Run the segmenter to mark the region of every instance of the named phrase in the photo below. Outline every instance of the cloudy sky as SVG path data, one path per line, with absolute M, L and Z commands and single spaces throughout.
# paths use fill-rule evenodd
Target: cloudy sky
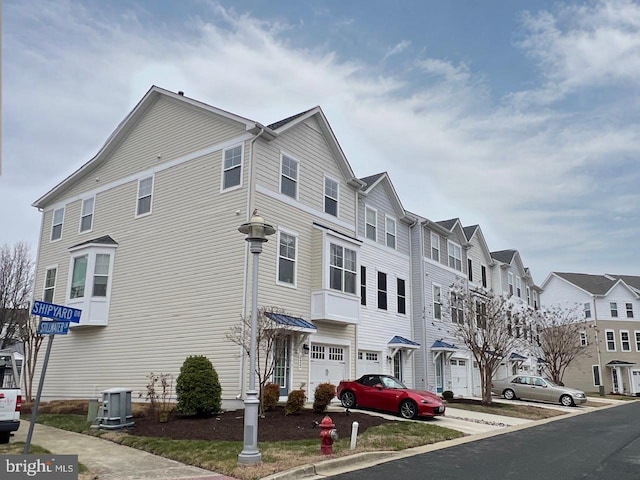
M 640 81 L 640 3 L 625 0 L 564 2 L 516 0 L 315 1 L 201 0 L 165 1 L 40 1 L 4 0 L 2 7 L 2 173 L 0 177 L 0 244 L 25 240 L 36 250 L 41 215 L 30 204 L 94 155 L 110 134 L 144 94 L 154 84 L 266 124 L 320 104 L 358 177 L 388 170 L 406 209 L 434 220 L 460 217 L 463 225 L 480 224 L 492 250 L 516 248 L 540 284 L 551 270 L 596 273 L 640 274 L 637 250 L 640 233 Z

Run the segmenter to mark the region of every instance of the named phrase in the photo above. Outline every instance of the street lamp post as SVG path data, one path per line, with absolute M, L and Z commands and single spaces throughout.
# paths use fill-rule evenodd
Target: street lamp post
M 258 431 L 258 415 L 259 401 L 255 383 L 256 369 L 257 328 L 257 302 L 259 255 L 262 251 L 262 244 L 267 241 L 266 236 L 274 234 L 275 230 L 272 226 L 264 223 L 264 220 L 255 209 L 249 222 L 242 225 L 237 229 L 247 236 L 245 240 L 250 244 L 250 251 L 253 255 L 251 324 L 250 341 L 250 360 L 249 387 L 244 402 L 244 442 L 243 449 L 238 456 L 238 463 L 243 464 L 255 464 L 261 462 L 261 454 L 258 449 L 257 443 Z

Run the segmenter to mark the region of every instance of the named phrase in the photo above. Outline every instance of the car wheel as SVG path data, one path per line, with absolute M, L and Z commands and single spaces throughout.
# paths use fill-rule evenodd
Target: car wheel
M 404 400 L 400 405 L 400 414 L 403 418 L 408 419 L 412 419 L 416 417 L 418 412 L 417 405 L 413 401 L 409 400 Z
M 342 393 L 341 398 L 341 402 L 343 407 L 347 408 L 351 408 L 355 407 L 356 403 L 356 398 L 354 393 L 350 391 L 346 391 Z
M 10 432 L 0 432 L 0 444 L 5 444 L 9 443 L 10 439 Z
M 515 393 L 512 389 L 505 389 L 503 393 L 504 398 L 508 400 L 512 400 L 516 398 Z
M 573 399 L 570 395 L 564 394 L 566 395 L 562 395 L 560 399 L 560 403 L 564 406 L 569 407 L 569 406 L 573 406 L 575 405 Z

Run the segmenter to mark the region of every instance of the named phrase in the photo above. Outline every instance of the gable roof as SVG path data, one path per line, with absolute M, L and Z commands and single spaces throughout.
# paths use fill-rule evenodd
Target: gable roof
M 509 249 L 505 250 L 490 252 L 492 258 L 500 262 L 507 264 L 511 264 L 515 255 L 518 252 L 515 250 Z
M 375 184 L 380 179 L 385 175 L 386 175 L 386 172 L 383 172 L 376 174 L 365 177 L 360 178 L 360 179 L 364 184 L 362 189 L 367 190 Z
M 597 295 L 604 295 L 613 287 L 617 280 L 610 279 L 603 275 L 597 275 L 577 273 L 561 272 L 553 272 L 551 273 L 582 289 L 589 293 Z
M 623 275 L 611 274 L 605 274 L 606 277 L 624 281 L 626 284 L 636 290 L 640 291 L 640 276 Z
M 363 184 L 360 194 L 365 196 L 380 183 L 384 183 L 388 188 L 389 197 L 395 209 L 399 214 L 400 219 L 408 223 L 412 223 L 418 220 L 414 216 L 407 212 L 404 208 L 392 182 L 387 172 L 382 172 L 366 177 L 360 178 L 360 180 Z
M 267 127 L 273 130 L 276 130 L 280 128 L 302 116 L 310 112 L 316 108 L 320 108 L 317 106 L 312 108 L 294 115 L 268 125 Z
M 469 242 L 473 236 L 478 228 L 480 226 L 476 224 L 471 226 L 463 227 L 463 230 L 466 238 Z
M 440 221 L 439 221 L 434 222 L 447 230 L 452 231 L 453 231 L 454 227 L 455 227 L 456 223 L 460 223 L 460 222 L 459 218 L 454 218 L 452 219 Z
M 276 137 L 275 132 L 257 122 L 184 96 L 183 92 L 176 93 L 153 85 L 132 110 L 120 123 L 107 139 L 96 155 L 31 205 L 37 208 L 42 208 L 59 193 L 69 186 L 83 177 L 104 162 L 124 137 L 129 134 L 140 119 L 155 102 L 162 96 L 168 97 L 177 100 L 231 120 L 245 125 L 246 131 L 255 134 L 259 132 L 272 139 Z

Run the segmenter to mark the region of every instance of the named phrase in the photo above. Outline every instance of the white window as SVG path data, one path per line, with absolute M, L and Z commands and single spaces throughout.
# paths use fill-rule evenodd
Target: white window
M 435 233 L 431 232 L 431 259 L 432 259 L 438 262 L 440 261 L 440 237 Z
M 95 263 L 93 279 L 92 297 L 107 297 L 107 288 L 109 275 L 110 259 L 110 254 L 95 254 Z
M 242 163 L 243 149 L 242 144 L 234 147 L 224 150 L 223 154 L 224 158 L 223 167 L 223 175 L 222 190 L 226 190 L 235 187 L 240 187 L 242 180 Z
M 640 352 L 640 331 L 634 331 L 635 339 L 636 352 Z
M 463 305 L 462 297 L 454 292 L 451 292 L 450 295 L 451 309 L 450 307 L 451 313 L 451 321 L 458 324 L 462 325 L 464 324 Z
M 92 224 L 94 209 L 95 197 L 91 197 L 82 201 L 82 206 L 80 224 L 80 233 L 87 232 L 92 230 Z
M 354 294 L 356 293 L 356 276 L 357 278 L 356 267 L 357 263 L 356 258 L 356 252 L 336 244 L 330 243 L 330 288 L 332 289 Z
M 588 342 L 587 337 L 587 335 L 585 331 L 581 331 L 579 332 L 580 340 L 580 346 L 583 347 L 587 346 Z
M 584 304 L 584 317 L 587 318 L 591 318 L 591 306 L 589 302 L 585 303 Z
M 368 361 L 378 361 L 378 353 L 372 352 L 366 352 L 365 355 L 365 359 Z
M 533 293 L 534 304 L 534 308 L 537 310 L 539 308 L 538 299 L 538 292 L 534 290 Z
M 75 257 L 73 260 L 72 277 L 70 295 L 70 299 L 81 298 L 85 297 L 85 290 L 88 259 L 88 255 L 82 255 L 84 256 Z
M 138 185 L 137 203 L 136 216 L 140 216 L 150 214 L 152 209 L 152 203 L 153 185 L 154 177 L 147 177 L 139 180 Z
M 281 162 L 281 175 L 280 192 L 294 199 L 297 199 L 298 191 L 297 187 L 298 185 L 298 171 L 299 163 L 294 159 L 283 154 Z
M 337 217 L 338 215 L 339 189 L 339 183 L 336 181 L 328 177 L 325 177 L 324 182 L 324 212 Z
M 626 312 L 626 317 L 629 318 L 634 318 L 633 311 L 633 304 L 631 303 L 627 303 L 625 304 Z
M 312 345 L 311 348 L 311 358 L 314 359 L 324 360 L 325 358 L 325 347 L 321 345 Z
M 448 255 L 449 267 L 462 272 L 462 255 L 460 246 L 448 240 Z
M 441 289 L 440 285 L 433 284 L 433 314 L 435 319 L 442 319 L 442 306 Z
M 278 265 L 278 282 L 290 285 L 295 285 L 296 279 L 297 238 L 294 235 L 280 231 L 279 236 Z
M 365 207 L 365 215 L 366 231 L 365 233 L 367 238 L 374 241 L 377 241 L 377 211 L 369 207 Z
M 617 318 L 618 316 L 617 303 L 615 302 L 610 302 L 610 309 L 611 317 L 613 318 Z
M 111 255 L 98 253 L 91 256 L 91 275 L 88 275 L 89 265 L 89 254 L 78 256 L 73 258 L 72 278 L 71 282 L 70 299 L 84 298 L 88 291 L 87 279 L 91 277 L 91 288 L 90 292 L 92 297 L 106 297 L 111 263 Z
M 526 287 L 527 297 L 527 305 L 531 305 L 531 290 L 529 286 Z
M 43 295 L 43 300 L 49 303 L 53 303 L 57 273 L 57 267 L 51 267 L 46 270 L 45 281 Z
M 396 220 L 387 216 L 385 220 L 386 230 L 386 245 L 391 248 L 396 249 Z
M 513 295 L 514 293 L 514 275 L 512 272 L 508 272 L 508 281 L 509 295 Z
M 606 346 L 606 350 L 609 351 L 616 351 L 616 348 L 615 335 L 613 330 L 605 330 Z
M 330 360 L 339 361 L 344 361 L 344 348 L 342 347 L 329 347 L 328 359 Z
M 629 352 L 631 351 L 630 338 L 629 331 L 620 331 L 621 349 L 621 350 L 625 352 Z
M 63 207 L 58 209 L 54 210 L 53 215 L 51 235 L 51 241 L 57 240 L 61 239 L 65 208 Z
M 516 276 L 516 295 L 521 298 L 521 278 L 518 276 Z
M 476 312 L 476 324 L 478 328 L 486 329 L 487 311 L 487 306 L 485 302 L 478 300 L 477 299 L 475 304 Z

